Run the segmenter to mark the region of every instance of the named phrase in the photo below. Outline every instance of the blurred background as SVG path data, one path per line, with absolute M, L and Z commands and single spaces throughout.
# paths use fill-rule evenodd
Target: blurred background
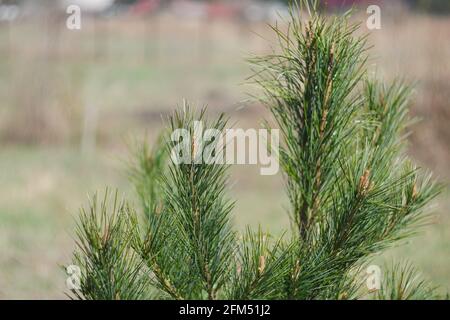
M 274 39 L 267 24 L 288 14 L 286 2 L 249 0 L 230 1 L 158 0 L 70 0 L 0 1 L 0 299 L 19 298 L 65 298 L 65 275 L 60 266 L 70 261 L 74 220 L 80 206 L 86 204 L 87 195 L 106 186 L 116 187 L 133 201 L 135 200 L 126 172 L 130 144 L 145 137 L 153 141 L 163 125 L 163 118 L 186 98 L 197 106 L 208 104 L 211 113 L 226 111 L 239 128 L 259 128 L 261 120 L 270 117 L 264 108 L 248 99 L 250 94 L 258 94 L 258 89 L 244 84 L 251 71 L 245 60 L 251 53 L 262 54 L 269 52 Z M 417 84 L 411 112 L 422 120 L 412 128 L 409 152 L 418 164 L 433 171 L 440 181 L 448 185 L 450 178 L 450 98 L 450 0 L 397 0 L 383 1 L 322 0 L 322 7 L 330 14 L 339 14 L 355 4 L 357 11 L 353 19 L 363 21 L 361 32 L 368 32 L 372 58 L 369 63 L 371 72 L 388 81 L 398 75 Z M 237 200 L 234 216 L 237 227 L 262 224 L 264 229 L 276 234 L 289 225 L 286 210 L 288 206 L 281 176 L 260 176 L 258 166 L 240 166 L 232 167 L 231 196 Z M 450 288 L 450 195 L 447 189 L 436 202 L 434 223 L 416 238 L 378 259 L 383 260 L 391 257 L 409 259 L 444 292 Z M 68 30 L 66 7 L 71 4 L 79 4 L 82 10 L 81 30 Z M 381 6 L 381 30 L 367 30 L 365 22 L 368 17 L 366 10 L 371 3 Z

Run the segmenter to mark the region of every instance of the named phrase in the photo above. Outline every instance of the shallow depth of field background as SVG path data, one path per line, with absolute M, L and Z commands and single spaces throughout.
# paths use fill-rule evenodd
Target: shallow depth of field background
M 152 142 L 162 127 L 164 118 L 185 98 L 199 107 L 207 103 L 212 114 L 223 110 L 230 115 L 236 127 L 259 128 L 262 120 L 270 117 L 263 107 L 249 100 L 249 94 L 258 94 L 258 89 L 244 83 L 251 72 L 245 59 L 251 53 L 267 53 L 275 42 L 267 25 L 273 18 L 275 9 L 283 14 L 283 7 L 276 3 L 245 1 L 212 2 L 209 6 L 193 1 L 160 1 L 164 6 L 160 11 L 153 8 L 159 1 L 144 1 L 132 7 L 117 7 L 97 15 L 83 14 L 81 31 L 71 31 L 66 28 L 66 13 L 57 10 L 55 2 L 31 1 L 34 5 L 22 7 L 18 18 L 0 21 L 0 298 L 64 298 L 65 276 L 60 266 L 68 262 L 74 245 L 72 240 L 74 221 L 79 207 L 86 204 L 88 195 L 107 186 L 115 187 L 137 204 L 126 175 L 126 164 L 129 159 L 128 146 L 145 137 Z M 389 5 L 373 0 L 382 7 L 382 29 L 370 31 L 365 27 L 367 3 L 354 18 L 364 21 L 362 32 L 370 32 L 371 55 L 370 67 L 378 76 L 388 80 L 398 75 L 417 83 L 411 114 L 423 119 L 412 128 L 409 152 L 418 164 L 433 171 L 447 185 L 450 177 L 450 15 L 426 13 L 410 9 L 398 1 L 386 1 Z M 260 176 L 258 166 L 233 166 L 230 196 L 237 200 L 234 215 L 237 228 L 262 224 L 263 228 L 276 235 L 289 226 L 282 176 Z M 450 290 L 450 195 L 447 189 L 435 203 L 434 224 L 403 246 L 377 260 L 409 259 L 443 291 Z

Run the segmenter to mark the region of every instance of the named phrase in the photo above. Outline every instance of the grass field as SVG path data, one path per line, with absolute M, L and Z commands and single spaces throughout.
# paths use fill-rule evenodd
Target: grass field
M 58 20 L 50 26 L 37 21 L 0 27 L 0 130 L 2 147 L 0 157 L 0 298 L 64 298 L 65 277 L 60 265 L 68 263 L 73 245 L 71 237 L 78 207 L 86 203 L 88 194 L 104 190 L 106 186 L 116 187 L 131 200 L 136 201 L 126 175 L 127 145 L 132 138 L 147 135 L 154 138 L 162 125 L 160 115 L 168 113 L 185 98 L 201 105 L 208 103 L 212 112 L 227 111 L 240 128 L 256 127 L 267 114 L 259 105 L 247 102 L 247 93 L 255 90 L 242 84 L 251 72 L 243 59 L 249 52 L 264 52 L 268 50 L 267 42 L 252 33 L 257 32 L 270 40 L 267 27 L 260 25 L 241 25 L 224 21 L 209 22 L 177 21 L 170 17 L 163 16 L 151 22 L 123 19 L 86 23 L 82 31 L 75 33 L 57 27 Z M 374 46 L 372 64 L 377 64 L 377 73 L 389 79 L 398 74 L 412 80 L 418 80 L 416 100 L 412 112 L 424 120 L 413 128 L 410 152 L 422 166 L 432 169 L 443 183 L 448 183 L 450 152 L 449 106 L 450 78 L 449 18 L 436 18 L 406 15 L 400 20 L 387 20 L 381 31 L 371 34 L 370 41 Z M 263 228 L 277 234 L 289 226 L 286 210 L 287 205 L 281 176 L 261 177 L 256 166 L 234 166 L 230 196 L 237 200 L 234 216 L 237 228 L 262 223 Z M 404 246 L 392 250 L 376 261 L 382 261 L 392 257 L 410 259 L 430 279 L 443 290 L 450 289 L 450 195 L 448 189 L 436 202 L 434 224 Z M 84 134 L 92 134 L 97 140 L 95 151 L 82 152 L 81 141 Z M 86 114 L 86 106 L 95 110 L 91 120 Z M 91 126 L 86 132 L 86 120 Z

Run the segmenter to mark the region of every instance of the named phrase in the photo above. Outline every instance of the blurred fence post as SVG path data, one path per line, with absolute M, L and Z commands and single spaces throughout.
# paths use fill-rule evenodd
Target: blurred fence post
M 12 23 L 11 21 L 7 21 L 4 23 L 7 41 L 6 55 L 7 62 L 8 61 L 9 63 L 12 59 L 13 55 L 13 44 L 12 29 L 11 25 Z
M 214 48 L 213 43 L 213 25 L 215 21 L 208 13 L 205 18 L 199 18 L 198 25 L 198 35 L 197 39 L 200 52 L 199 56 L 200 60 L 203 64 L 208 65 L 211 63 Z
M 98 122 L 98 111 L 96 107 L 89 104 L 85 104 L 83 115 L 83 126 L 81 142 L 81 150 L 82 154 L 86 155 L 90 155 L 94 153 L 96 149 L 97 124 Z
M 144 22 L 144 31 L 146 40 L 144 46 L 144 61 L 150 61 L 155 59 L 158 61 L 160 61 L 164 53 L 160 49 L 160 35 L 161 31 L 159 13 L 153 13 L 143 18 Z
M 13 42 L 12 29 L 12 25 L 18 16 L 19 14 L 19 10 L 17 6 L 13 5 L 6 5 L 0 4 L 0 29 L 3 29 L 5 38 L 6 38 L 5 45 L 2 49 L 4 50 L 5 58 L 8 62 L 12 58 L 13 54 L 12 53 Z
M 110 30 L 109 25 L 109 21 L 104 19 L 98 14 L 94 14 L 93 18 L 94 36 L 94 46 L 93 61 L 99 61 L 107 58 L 108 45 L 109 41 L 109 34 L 108 34 Z

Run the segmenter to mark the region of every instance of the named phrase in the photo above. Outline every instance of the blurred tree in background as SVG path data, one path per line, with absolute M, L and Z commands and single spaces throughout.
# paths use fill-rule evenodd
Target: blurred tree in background
M 408 1 L 412 8 L 414 8 L 421 11 L 431 12 L 435 13 L 446 14 L 450 13 L 450 1 L 446 0 L 410 0 Z
M 406 4 L 412 9 L 427 12 L 445 14 L 450 13 L 450 1 L 446 0 L 398 0 Z M 363 5 L 389 3 L 385 0 L 374 0 L 370 1 L 366 0 L 317 0 L 321 7 L 326 9 L 347 8 L 356 5 Z M 115 5 L 132 5 L 142 2 L 146 2 L 149 0 L 115 0 Z M 28 2 L 34 2 L 36 1 L 24 0 L 0 0 L 0 5 L 20 4 Z M 278 3 L 283 3 L 287 4 L 292 0 L 253 0 L 253 2 Z M 232 0 L 190 0 L 193 1 L 204 2 L 239 3 L 238 1 Z M 165 0 L 160 3 L 165 6 L 178 0 Z

